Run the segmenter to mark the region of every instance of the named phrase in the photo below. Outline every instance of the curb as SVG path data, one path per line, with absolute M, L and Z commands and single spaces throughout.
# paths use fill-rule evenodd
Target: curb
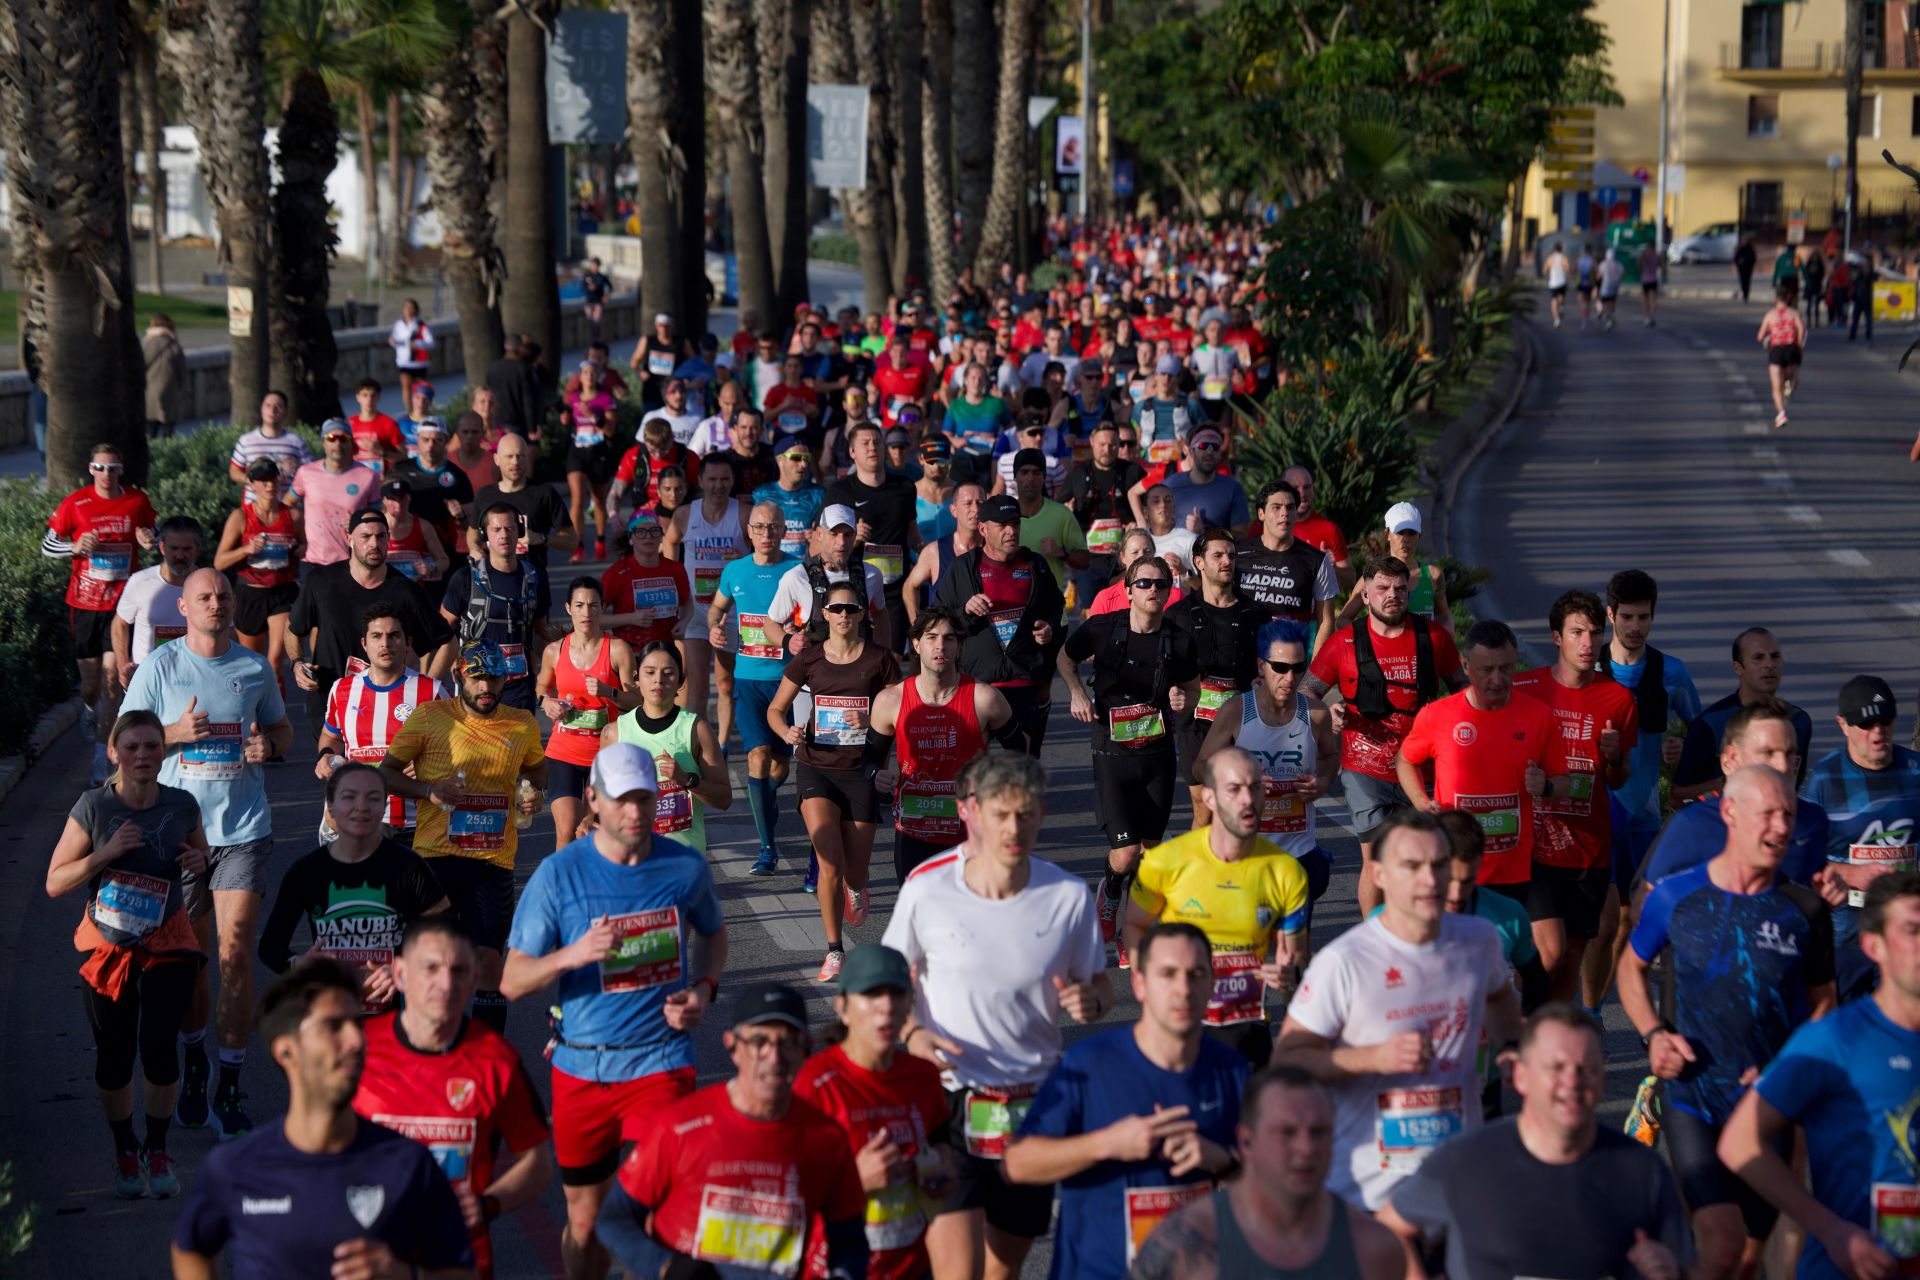
M 43 714 L 36 722 L 25 753 L 0 759 L 0 801 L 4 801 L 23 779 L 30 768 L 70 729 L 80 722 L 83 709 L 82 701 L 76 697 L 55 706 Z
M 1507 360 L 1483 395 L 1447 427 L 1433 448 L 1423 468 L 1434 485 L 1433 506 L 1436 545 L 1440 551 L 1451 554 L 1451 511 L 1462 476 L 1509 421 L 1526 390 L 1536 359 L 1533 333 L 1525 318 L 1517 315 L 1511 323 L 1514 342 Z

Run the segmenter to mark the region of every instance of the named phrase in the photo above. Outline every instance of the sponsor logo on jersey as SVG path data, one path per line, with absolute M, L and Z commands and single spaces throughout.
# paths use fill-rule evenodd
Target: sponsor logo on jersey
M 1471 722 L 1462 721 L 1453 726 L 1452 735 L 1455 742 L 1462 746 L 1469 746 L 1476 740 L 1477 730 Z
M 456 1110 L 464 1110 L 471 1104 L 477 1091 L 477 1082 L 470 1078 L 458 1077 L 450 1077 L 445 1082 L 445 1092 L 449 1105 Z
M 1385 984 L 1388 989 L 1402 988 L 1405 984 L 1404 976 L 1397 967 L 1389 967 L 1385 974 Z

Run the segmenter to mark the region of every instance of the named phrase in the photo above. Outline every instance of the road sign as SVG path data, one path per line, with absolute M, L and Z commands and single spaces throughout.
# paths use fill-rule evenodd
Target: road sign
M 1887 322 L 1913 320 L 1916 308 L 1916 287 L 1914 283 L 1877 282 L 1873 291 L 1873 315 L 1875 319 Z
M 1601 186 L 1595 193 L 1595 200 L 1599 205 L 1610 207 L 1618 202 L 1618 193 L 1615 187 L 1609 186 Z
M 866 187 L 869 92 L 867 86 L 809 85 L 807 91 L 807 141 L 808 179 L 810 186 L 843 190 L 857 190 Z
M 1037 129 L 1046 116 L 1058 106 L 1059 101 L 1058 97 L 1038 96 L 1030 96 L 1027 101 L 1029 129 Z
M 1685 193 L 1687 165 L 1679 161 L 1666 165 L 1666 190 L 1669 195 L 1681 194 Z
M 568 10 L 558 13 L 547 49 L 548 143 L 553 144 L 619 145 L 625 141 L 627 119 L 626 86 L 627 19 L 624 13 Z
M 1804 210 L 1789 211 L 1786 232 L 1787 243 L 1797 245 L 1805 242 L 1806 230 L 1806 214 Z

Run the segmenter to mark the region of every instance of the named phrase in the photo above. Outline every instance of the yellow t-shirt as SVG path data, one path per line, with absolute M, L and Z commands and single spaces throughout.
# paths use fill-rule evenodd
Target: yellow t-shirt
M 1203 827 L 1146 850 L 1131 891 L 1132 900 L 1162 923 L 1184 922 L 1200 929 L 1212 945 L 1215 986 L 1205 1019 L 1213 1026 L 1263 1020 L 1265 993 L 1256 972 L 1271 949 L 1275 932 L 1292 936 L 1306 930 L 1308 881 L 1298 861 L 1265 838 L 1257 838 L 1252 854 L 1231 863 L 1219 859 L 1208 846 L 1208 829 Z
M 418 804 L 414 850 L 424 857 L 448 856 L 478 858 L 512 870 L 517 848 L 517 828 L 513 819 L 516 790 L 522 769 L 545 761 L 538 728 L 532 713 L 502 705 L 490 716 L 478 716 L 456 698 L 424 703 L 416 708 L 388 747 L 391 759 L 414 763 L 417 780 L 436 783 L 464 771 L 466 800 L 450 814 L 431 802 Z

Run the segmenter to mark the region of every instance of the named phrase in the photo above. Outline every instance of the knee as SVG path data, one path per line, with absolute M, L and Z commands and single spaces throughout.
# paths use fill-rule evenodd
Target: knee
M 590 1187 L 576 1188 L 568 1187 L 566 1201 L 567 1226 L 573 1241 L 578 1245 L 584 1245 L 594 1238 L 595 1227 L 602 1197 L 593 1193 L 595 1189 Z

